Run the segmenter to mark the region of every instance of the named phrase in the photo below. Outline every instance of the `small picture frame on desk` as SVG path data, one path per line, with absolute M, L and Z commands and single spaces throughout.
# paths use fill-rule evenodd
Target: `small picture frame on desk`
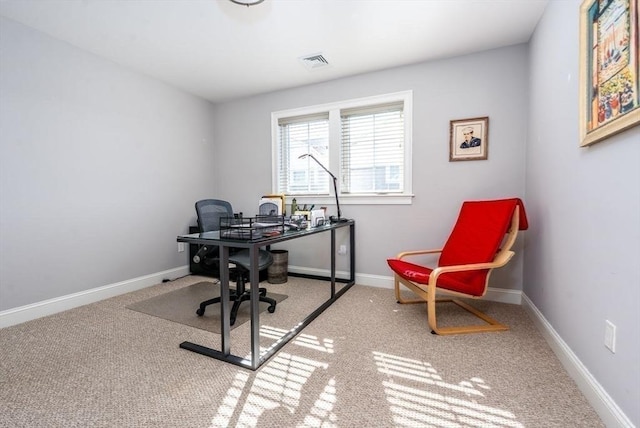
M 263 195 L 259 202 L 259 215 L 283 215 L 285 208 L 285 195 Z

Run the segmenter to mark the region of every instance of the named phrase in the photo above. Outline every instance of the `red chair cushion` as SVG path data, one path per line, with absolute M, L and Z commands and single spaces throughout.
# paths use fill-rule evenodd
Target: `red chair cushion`
M 429 276 L 433 270 L 427 267 L 408 262 L 398 259 L 388 259 L 387 262 L 393 271 L 403 278 L 416 283 L 427 285 L 429 281 Z M 459 292 L 478 296 L 482 295 L 483 290 L 478 294 L 471 292 L 468 283 L 459 281 L 455 273 L 446 273 L 439 276 L 437 286 L 441 288 Z

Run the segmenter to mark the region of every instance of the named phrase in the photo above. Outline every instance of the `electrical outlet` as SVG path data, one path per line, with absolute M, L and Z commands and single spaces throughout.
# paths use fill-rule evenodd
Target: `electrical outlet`
M 605 332 L 605 339 L 604 343 L 607 348 L 613 353 L 615 353 L 616 331 L 616 326 L 612 323 L 606 319 Z
M 346 255 L 347 253 L 346 245 L 340 245 L 338 250 L 338 254 L 341 255 Z
M 178 242 L 178 252 L 184 252 L 185 250 L 185 246 L 183 242 Z

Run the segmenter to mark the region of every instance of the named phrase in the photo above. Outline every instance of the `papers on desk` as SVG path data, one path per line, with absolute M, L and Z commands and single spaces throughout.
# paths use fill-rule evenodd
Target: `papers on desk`
M 222 231 L 220 236 L 225 239 L 232 239 L 249 240 L 256 239 L 262 237 L 268 237 L 278 236 L 282 233 L 276 230 L 266 231 L 261 231 L 249 229 L 231 229 L 229 230 Z
M 249 240 L 253 240 L 265 237 L 271 237 L 281 235 L 284 231 L 284 216 L 258 216 L 254 218 L 235 218 L 237 217 L 222 218 L 220 224 L 220 237 L 224 239 Z

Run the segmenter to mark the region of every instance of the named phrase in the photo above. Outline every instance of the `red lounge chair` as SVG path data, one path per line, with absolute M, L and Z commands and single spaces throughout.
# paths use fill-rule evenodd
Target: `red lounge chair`
M 515 254 L 511 250 L 519 230 L 526 230 L 528 225 L 523 204 L 519 198 L 508 199 L 484 201 L 468 201 L 463 203 L 458 219 L 447 241 L 442 249 L 411 251 L 402 252 L 387 261 L 394 274 L 395 292 L 398 303 L 427 303 L 428 322 L 433 332 L 440 335 L 508 330 L 508 326 L 502 324 L 464 302 L 456 299 L 436 299 L 436 293 L 476 299 L 483 297 L 486 293 L 491 270 L 504 266 Z M 486 322 L 487 324 L 438 328 L 436 316 L 436 302 L 453 302 Z M 437 268 L 431 268 L 406 261 L 409 256 L 440 253 Z M 420 299 L 405 299 L 401 297 L 400 284 L 414 292 Z

